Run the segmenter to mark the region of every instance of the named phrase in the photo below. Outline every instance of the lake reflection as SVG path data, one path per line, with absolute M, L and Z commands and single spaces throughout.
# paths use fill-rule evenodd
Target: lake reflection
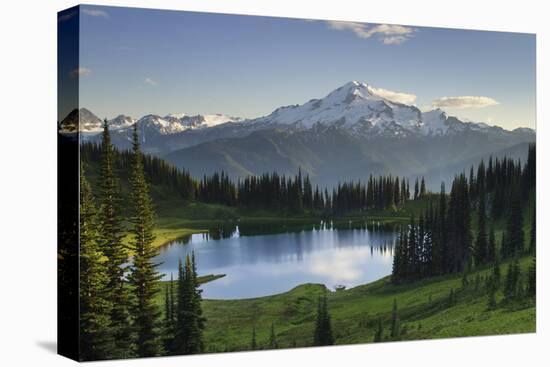
M 236 226 L 231 230 L 224 230 L 222 234 L 213 230 L 210 234 L 196 234 L 184 241 L 177 241 L 163 248 L 156 260 L 164 263 L 159 268 L 168 280 L 171 274 L 177 276 L 178 259 L 194 251 L 199 275 L 214 274 L 227 274 L 224 278 L 203 285 L 203 297 L 214 299 L 228 299 L 258 297 L 283 292 L 303 283 L 321 283 L 332 289 L 339 285 L 350 287 L 376 280 L 391 273 L 393 244 L 395 237 L 394 231 L 389 228 L 377 226 L 359 228 L 337 229 L 321 224 L 300 231 L 246 236 Z

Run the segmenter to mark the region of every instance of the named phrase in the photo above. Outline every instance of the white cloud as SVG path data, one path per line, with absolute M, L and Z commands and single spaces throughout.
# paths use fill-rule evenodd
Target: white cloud
M 367 24 L 357 22 L 335 21 L 326 21 L 331 28 L 337 30 L 344 30 L 351 31 L 356 34 L 360 38 L 367 39 L 373 36 L 379 36 L 379 40 L 384 44 L 389 45 L 395 45 L 403 43 L 410 38 L 415 31 L 414 28 L 399 25 L 381 24 L 371 27 Z
M 417 95 L 399 92 L 397 92 L 380 88 L 369 87 L 371 92 L 383 98 L 394 102 L 411 105 L 416 101 Z
M 99 17 L 107 18 L 109 17 L 108 13 L 102 10 L 96 9 L 90 9 L 84 8 L 83 10 L 82 8 L 82 13 L 88 15 L 88 16 Z
M 145 78 L 144 82 L 149 85 L 153 86 L 157 86 L 158 84 L 159 83 L 151 78 L 147 77 L 148 78 Z
M 76 69 L 75 69 L 70 72 L 70 76 L 73 77 L 83 76 L 87 76 L 91 74 L 91 70 L 85 67 L 80 67 Z
M 360 279 L 364 272 L 366 259 L 369 257 L 369 250 L 366 248 L 356 252 L 343 250 L 336 253 L 329 258 L 322 256 L 318 256 L 312 259 L 312 260 L 304 270 L 308 273 L 326 278 L 330 285 L 338 285 L 344 283 L 355 283 Z
M 455 97 L 442 97 L 437 99 L 432 102 L 432 106 L 436 108 L 454 108 L 458 109 L 471 108 L 480 108 L 500 104 L 492 98 L 483 96 L 457 96 Z

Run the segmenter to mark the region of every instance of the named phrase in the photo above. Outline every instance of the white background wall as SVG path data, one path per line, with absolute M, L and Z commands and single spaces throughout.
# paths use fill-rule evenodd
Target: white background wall
M 74 363 L 55 354 L 56 324 L 56 12 L 78 3 L 63 0 L 29 1 L 25 0 L 2 1 L 0 27 L 0 230 L 0 366 L 65 366 Z M 549 303 L 550 263 L 548 215 L 545 209 L 550 207 L 548 190 L 550 177 L 546 166 L 549 156 L 548 134 L 550 95 L 549 91 L 550 39 L 549 12 L 542 1 L 484 1 L 478 0 L 432 1 L 404 0 L 368 1 L 335 0 L 331 1 L 281 0 L 117 0 L 94 2 L 98 4 L 265 15 L 404 24 L 423 26 L 450 27 L 537 33 L 537 91 L 538 209 L 538 314 L 536 335 L 466 338 L 445 340 L 376 344 L 268 352 L 240 353 L 111 362 L 105 363 L 115 366 L 167 366 L 176 365 L 197 366 L 338 366 L 343 364 L 369 366 L 377 365 L 436 366 L 525 366 L 548 365 L 549 331 Z

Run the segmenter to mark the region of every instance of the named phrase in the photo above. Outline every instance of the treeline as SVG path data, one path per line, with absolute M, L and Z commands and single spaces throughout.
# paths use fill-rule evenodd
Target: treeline
M 203 177 L 199 180 L 193 179 L 188 171 L 177 168 L 160 158 L 149 155 L 143 155 L 144 175 L 151 186 L 161 190 L 153 190 L 152 194 L 155 198 L 158 191 L 163 192 L 168 195 L 175 195 L 185 201 L 192 201 L 253 209 L 283 211 L 299 214 L 305 211 L 313 211 L 325 215 L 340 215 L 353 211 L 396 209 L 411 199 L 415 200 L 426 196 L 427 192 L 424 178 L 415 181 L 413 194 L 408 179 L 391 176 L 370 176 L 367 182 L 344 182 L 329 190 L 312 184 L 310 177 L 299 170 L 296 175 L 281 175 L 275 172 L 254 176 L 250 176 L 234 181 L 224 171 Z M 102 148 L 101 143 L 85 142 L 81 144 L 81 158 L 88 168 L 87 176 L 93 176 L 93 181 L 99 176 L 97 162 L 101 162 Z M 120 151 L 112 149 L 112 163 L 121 180 L 127 182 L 131 168 L 132 151 Z
M 98 158 L 100 163 L 95 197 L 81 164 L 80 185 L 80 360 L 93 360 L 136 357 L 149 357 L 163 355 L 191 341 L 182 339 L 179 333 L 191 327 L 178 328 L 168 349 L 162 333 L 163 325 L 160 319 L 161 313 L 155 299 L 158 289 L 158 282 L 162 276 L 157 270 L 158 264 L 152 262 L 158 251 L 153 245 L 154 211 L 145 172 L 145 163 L 148 159 L 141 152 L 137 131 L 134 126 L 132 151 L 124 153 L 124 158 L 129 160 L 128 180 L 129 184 L 128 200 L 122 201 L 120 179 L 115 163 L 116 153 L 111 143 L 108 127 L 105 121 L 100 154 Z M 187 260 L 185 274 L 180 273 L 179 282 L 185 285 L 185 291 L 179 294 L 177 305 L 184 310 L 175 315 L 185 314 L 186 320 L 194 320 L 198 326 L 192 333 L 192 343 L 198 343 L 202 351 L 202 318 L 200 310 L 200 295 L 193 261 Z M 127 233 L 131 236 L 129 243 L 122 242 Z M 192 353 L 198 351 L 196 347 L 185 351 Z M 184 301 L 193 306 L 184 306 L 181 297 L 185 297 Z M 130 226 L 124 226 L 123 221 L 128 221 Z M 129 216 L 123 217 L 122 212 L 127 212 Z
M 304 174 L 299 170 L 297 175 L 291 176 L 281 175 L 275 172 L 258 176 L 249 176 L 234 183 L 224 172 L 210 176 L 204 176 L 198 186 L 197 199 L 203 202 L 245 207 L 250 209 L 279 210 L 285 210 L 295 213 L 300 213 L 306 210 L 320 212 L 327 215 L 341 215 L 350 211 L 363 211 L 371 209 L 394 209 L 404 204 L 411 196 L 408 179 L 390 176 L 370 177 L 367 183 L 357 182 L 345 182 L 339 184 L 331 190 L 322 189 L 317 185 L 313 185 L 309 176 Z M 421 186 L 416 180 L 414 199 L 422 198 L 427 195 L 423 177 Z
M 183 200 L 195 200 L 197 189 L 197 184 L 188 172 L 180 169 L 168 163 L 164 160 L 160 158 L 146 154 L 142 154 L 143 158 L 144 173 L 147 181 L 153 186 L 163 186 Z M 112 164 L 118 175 L 121 180 L 128 181 L 131 168 L 133 154 L 131 150 L 125 150 L 121 151 L 114 149 L 112 151 Z M 89 170 L 97 167 L 96 163 L 101 162 L 102 150 L 102 143 L 90 142 L 83 142 L 80 149 L 81 155 L 81 160 L 85 163 Z M 91 173 L 87 171 L 87 176 Z
M 490 159 L 488 167 L 482 161 L 478 166 L 476 175 L 472 167 L 469 180 L 464 173 L 456 177 L 453 182 L 450 195 L 446 195 L 443 183 L 437 203 L 430 200 L 427 210 L 417 218 L 411 216 L 409 225 L 401 229 L 396 242 L 392 274 L 392 282 L 397 283 L 412 281 L 431 276 L 443 274 L 461 272 L 470 264 L 479 266 L 503 259 L 521 255 L 527 250 L 534 252 L 535 246 L 535 217 L 534 213 L 529 246 L 525 245 L 524 222 L 523 214 L 529 195 L 535 192 L 535 145 L 529 147 L 526 164 L 506 158 L 499 160 Z M 498 247 L 495 235 L 495 221 L 504 217 L 506 221 L 506 227 Z M 474 237 L 472 231 L 472 223 L 477 219 L 477 230 Z M 477 212 L 477 218 L 471 218 Z

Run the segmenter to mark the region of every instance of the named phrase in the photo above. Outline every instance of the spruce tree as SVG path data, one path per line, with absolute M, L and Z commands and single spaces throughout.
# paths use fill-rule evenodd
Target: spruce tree
M 164 348 L 165 352 L 169 355 L 173 354 L 174 345 L 173 345 L 175 333 L 175 309 L 173 286 L 173 276 L 171 275 L 170 282 L 166 285 L 165 290 L 165 304 L 164 327 L 164 331 L 162 336 L 164 341 Z
M 500 288 L 501 282 L 501 274 L 499 258 L 497 257 L 494 262 L 492 274 L 492 283 L 496 291 Z
M 256 350 L 257 348 L 256 333 L 256 329 L 254 324 L 252 331 L 252 334 L 250 348 L 252 350 Z
M 492 224 L 490 229 L 489 236 L 489 240 L 487 254 L 487 261 L 490 262 L 494 262 L 497 256 L 496 243 L 494 226 Z
M 399 340 L 400 338 L 401 333 L 400 324 L 398 313 L 397 303 L 396 299 L 394 299 L 392 311 L 391 327 L 390 336 L 392 340 Z
M 103 125 L 100 164 L 100 172 L 98 185 L 99 201 L 100 237 L 101 249 L 107 258 L 107 267 L 109 298 L 112 305 L 111 314 L 111 319 L 115 342 L 117 349 L 113 357 L 124 358 L 132 357 L 132 337 L 131 322 L 129 310 L 131 299 L 128 288 L 124 284 L 124 278 L 126 271 L 125 265 L 128 261 L 128 254 L 122 241 L 123 235 L 123 229 L 120 205 L 121 199 L 118 179 L 115 173 L 115 151 L 111 141 L 109 127 L 106 119 Z
M 478 229 L 476 241 L 475 246 L 475 260 L 476 266 L 486 263 L 488 256 L 488 249 L 486 227 L 486 216 L 485 193 L 483 187 L 479 193 L 478 218 Z
M 422 198 L 425 197 L 427 192 L 426 187 L 425 181 L 424 177 L 422 177 L 421 182 L 419 196 L 420 197 Z
M 274 328 L 274 325 L 272 321 L 269 341 L 269 349 L 277 349 L 278 347 L 278 345 Z
M 193 295 L 192 310 L 197 321 L 197 329 L 195 338 L 198 342 L 198 349 L 194 352 L 201 352 L 204 350 L 203 331 L 205 328 L 205 323 L 206 319 L 203 317 L 202 304 L 202 292 L 198 279 L 197 267 L 196 263 L 196 259 L 194 251 L 192 251 L 191 258 L 191 268 L 193 284 Z
M 523 216 L 521 202 L 521 192 L 516 184 L 512 191 L 512 196 L 510 206 L 510 215 L 509 213 L 506 229 L 506 241 L 503 254 L 505 257 L 520 256 L 520 255 L 524 248 Z
M 528 276 L 527 293 L 528 297 L 535 298 L 536 296 L 536 259 L 537 258 L 533 257 L 532 263 L 529 269 Z
M 149 192 L 149 188 L 144 176 L 143 161 L 143 156 L 141 152 L 136 123 L 134 125 L 132 148 L 133 154 L 132 170 L 130 179 L 131 187 L 130 199 L 131 209 L 130 221 L 132 238 L 130 242 L 134 255 L 128 278 L 136 300 L 132 310 L 135 331 L 137 335 L 136 342 L 136 352 L 138 357 L 152 357 L 160 355 L 163 350 L 159 334 L 159 322 L 160 312 L 155 302 L 155 298 L 158 291 L 157 282 L 163 277 L 157 270 L 158 264 L 153 263 L 153 258 L 158 254 L 158 250 L 153 246 L 154 236 L 153 232 L 154 224 L 154 217 L 153 204 Z
M 99 241 L 99 234 L 97 230 L 97 211 L 93 204 L 93 200 L 90 186 L 84 175 L 81 166 L 80 175 L 80 284 L 79 290 L 80 294 L 80 359 L 85 360 L 112 359 L 115 347 L 112 332 L 110 316 L 112 305 L 109 300 L 108 283 L 109 279 L 107 273 L 104 256 L 100 249 Z
M 187 255 L 184 266 L 180 259 L 178 270 L 179 275 L 178 280 L 178 300 L 176 308 L 176 330 L 173 345 L 174 354 L 192 354 L 201 353 L 204 349 L 203 336 L 204 320 L 202 316 L 200 293 L 194 261 L 194 256 Z
M 438 225 L 436 229 L 438 234 L 437 239 L 437 248 L 434 252 L 436 256 L 434 260 L 436 268 L 436 274 L 445 273 L 449 271 L 449 266 L 450 262 L 449 257 L 449 251 L 447 239 L 448 239 L 447 210 L 447 196 L 444 182 L 442 182 L 440 192 L 439 204 Z
M 504 289 L 504 298 L 507 303 L 515 299 L 517 295 L 519 274 L 519 266 L 517 258 L 509 264 L 505 280 Z
M 328 311 L 327 298 L 325 294 L 323 297 L 319 297 L 315 327 L 314 333 L 313 344 L 317 346 L 333 345 L 334 343 L 332 332 L 331 320 L 330 315 Z
M 530 253 L 535 254 L 536 250 L 536 205 L 535 203 L 533 210 L 531 227 L 529 249 Z
M 378 342 L 382 342 L 383 340 L 383 329 L 382 322 L 381 318 L 378 319 L 377 328 L 374 337 L 373 342 L 377 343 Z

